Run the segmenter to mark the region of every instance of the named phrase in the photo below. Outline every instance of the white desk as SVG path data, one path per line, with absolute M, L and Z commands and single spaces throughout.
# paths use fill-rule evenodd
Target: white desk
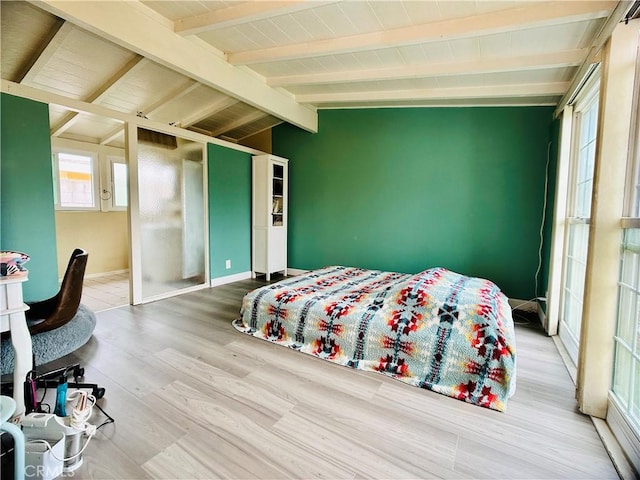
M 21 420 L 25 413 L 24 392 L 24 382 L 27 374 L 32 368 L 32 350 L 31 337 L 26 324 L 25 312 L 29 307 L 23 303 L 22 285 L 28 278 L 25 271 L 25 275 L 0 277 L 0 313 L 1 331 L 11 331 L 11 339 L 15 359 L 13 377 L 13 395 L 16 405 L 14 417 Z

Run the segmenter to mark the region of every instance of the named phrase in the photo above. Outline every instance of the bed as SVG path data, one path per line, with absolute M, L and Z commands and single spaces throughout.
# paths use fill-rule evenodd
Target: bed
M 411 385 L 431 390 L 469 403 L 504 412 L 508 398 L 515 392 L 515 339 L 511 310 L 505 296 L 496 285 L 489 280 L 461 275 L 441 267 L 428 269 L 415 275 L 341 266 L 331 266 L 264 286 L 245 294 L 239 318 L 234 321 L 235 328 L 244 333 L 349 367 L 381 373 Z

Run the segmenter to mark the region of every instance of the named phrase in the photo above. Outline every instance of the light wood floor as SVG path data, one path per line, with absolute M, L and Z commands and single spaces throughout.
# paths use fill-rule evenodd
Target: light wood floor
M 80 359 L 86 367 L 86 381 L 98 381 L 108 391 L 101 404 L 117 421 L 102 428 L 89 445 L 75 479 L 104 478 L 132 479 L 243 478 L 411 479 L 418 478 L 556 479 L 619 478 L 589 418 L 577 412 L 573 385 L 552 340 L 532 325 L 517 325 L 518 368 L 517 391 L 503 414 L 404 384 L 374 373 L 355 371 L 238 333 L 230 324 L 238 315 L 242 295 L 263 283 L 249 280 L 135 307 L 127 306 L 97 313 L 98 324 L 91 342 L 65 360 Z

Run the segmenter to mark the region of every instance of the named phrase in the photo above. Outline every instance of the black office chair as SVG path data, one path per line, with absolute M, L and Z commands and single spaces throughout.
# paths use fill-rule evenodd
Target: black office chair
M 47 388 L 56 386 L 62 377 L 68 378 L 72 374 L 74 381 L 68 384 L 69 388 L 91 389 L 96 399 L 102 398 L 106 390 L 95 384 L 79 382 L 84 375 L 84 369 L 78 363 L 40 374 L 36 367 L 62 357 L 78 349 L 89 340 L 95 327 L 96 321 L 94 313 L 81 304 L 82 288 L 89 253 L 77 247 L 71 255 L 58 293 L 53 297 L 40 301 L 27 303 L 30 308 L 26 312 L 27 325 L 32 336 L 33 364 L 32 378 L 38 387 Z M 7 373 L 13 370 L 13 352 L 9 338 L 2 338 L 2 373 Z M 3 385 L 3 390 L 8 391 L 13 388 L 9 383 Z
M 29 330 L 32 335 L 53 330 L 62 326 L 71 320 L 77 314 L 81 299 L 84 276 L 88 259 L 88 254 L 85 250 L 76 248 L 70 258 L 58 294 L 48 299 L 35 302 L 27 302 L 29 309 L 25 313 Z

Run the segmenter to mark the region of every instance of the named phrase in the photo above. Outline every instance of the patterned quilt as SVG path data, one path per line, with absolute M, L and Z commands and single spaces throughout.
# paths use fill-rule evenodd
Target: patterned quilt
M 339 266 L 332 266 L 265 286 L 250 292 L 244 297 L 239 319 L 233 325 L 242 332 L 350 367 L 382 373 L 412 385 L 424 388 L 474 404 L 504 412 L 508 397 L 515 391 L 515 343 L 513 323 L 507 299 L 497 286 L 488 280 L 461 275 L 442 268 L 433 268 L 414 275 Z

